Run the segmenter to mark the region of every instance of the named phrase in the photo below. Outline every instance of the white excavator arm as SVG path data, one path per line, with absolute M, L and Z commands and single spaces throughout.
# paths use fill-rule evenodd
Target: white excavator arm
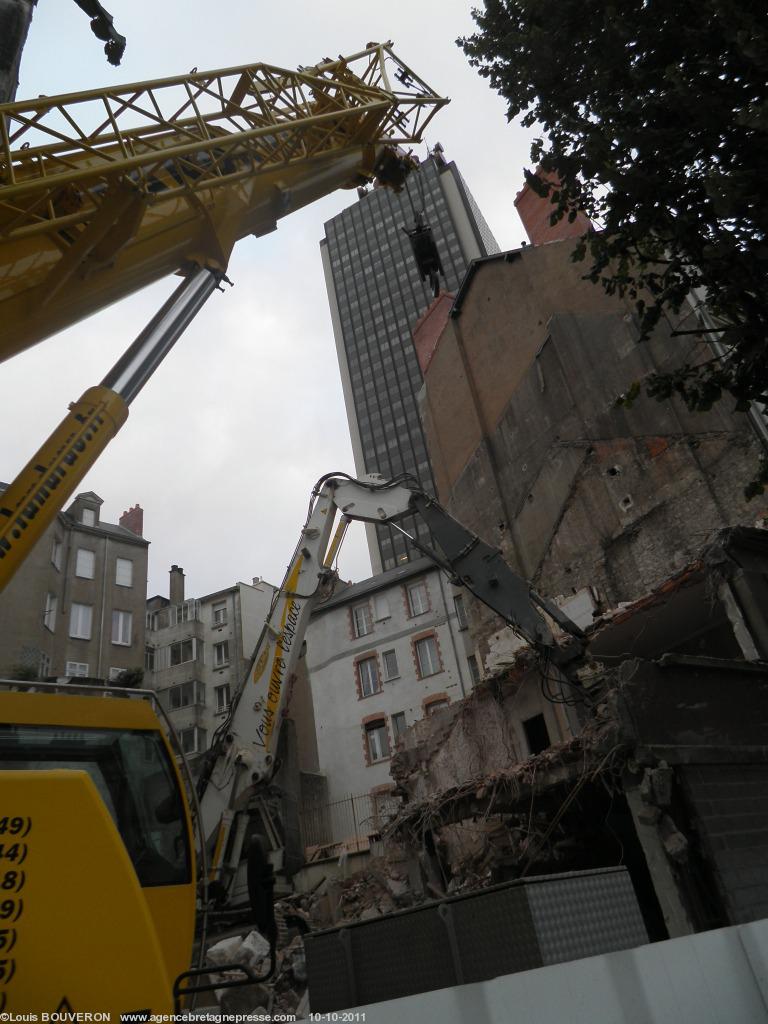
M 308 517 L 283 582 L 274 599 L 245 678 L 213 740 L 198 781 L 202 826 L 210 856 L 209 882 L 220 904 L 240 903 L 247 887 L 244 847 L 254 813 L 259 816 L 272 867 L 281 870 L 282 838 L 264 797 L 277 767 L 276 754 L 282 720 L 288 707 L 292 680 L 302 651 L 304 637 L 313 609 L 331 592 L 336 579 L 332 566 L 349 521 L 393 523 L 407 514 L 419 514 L 428 525 L 442 552 L 436 552 L 410 538 L 412 543 L 448 573 L 454 583 L 465 586 L 501 616 L 535 648 L 560 666 L 581 653 L 581 631 L 553 604 L 533 591 L 528 583 L 511 570 L 496 550 L 462 526 L 417 485 L 400 479 L 389 481 L 374 475 L 359 480 L 336 472 L 320 479 L 313 490 Z M 557 645 L 542 610 L 574 639 L 567 647 Z M 263 863 L 255 872 L 269 875 L 269 866 Z M 342 518 L 334 535 L 334 525 L 339 512 Z

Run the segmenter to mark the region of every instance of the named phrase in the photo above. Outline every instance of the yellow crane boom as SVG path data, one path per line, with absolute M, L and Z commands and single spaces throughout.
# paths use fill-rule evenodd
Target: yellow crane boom
M 414 161 L 399 147 L 419 142 L 430 119 L 447 100 L 438 96 L 395 55 L 390 44 L 371 44 L 359 53 L 295 71 L 259 64 L 175 77 L 0 106 L 0 361 L 169 273 L 182 272 L 186 280 L 97 388 L 89 388 L 0 498 L 0 585 L 2 589 L 127 417 L 129 404 L 224 275 L 233 244 L 245 235 L 272 232 L 281 217 L 341 187 L 352 187 L 376 177 L 380 183 L 399 190 Z
M 396 57 L 390 44 L 372 44 L 359 53 L 293 71 L 262 63 L 84 92 L 0 105 L 0 360 L 5 359 L 100 308 L 190 263 L 224 270 L 234 241 L 246 235 L 270 232 L 280 217 L 332 191 L 371 179 L 385 151 L 419 141 L 431 117 L 445 102 Z

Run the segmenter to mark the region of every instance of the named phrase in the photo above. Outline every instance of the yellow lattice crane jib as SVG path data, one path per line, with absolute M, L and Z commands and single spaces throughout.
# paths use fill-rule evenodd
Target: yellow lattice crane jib
M 262 235 L 274 229 L 279 218 L 340 187 L 351 187 L 375 176 L 386 152 L 418 142 L 435 112 L 445 102 L 396 57 L 389 43 L 295 71 L 259 64 L 0 105 L 0 361 L 163 276 L 196 264 L 224 270 L 234 241 L 248 234 Z
M 294 71 L 258 64 L 117 87 L 0 105 L 0 362 L 91 313 L 168 274 L 181 272 L 184 281 L 99 385 L 88 389 L 0 497 L 0 586 L 2 590 L 127 417 L 129 405 L 224 275 L 233 245 L 240 237 L 270 233 L 282 216 L 336 190 L 375 179 L 398 190 L 415 162 L 401 147 L 419 142 L 434 113 L 446 103 L 407 67 L 387 44 L 370 44 L 359 53 Z

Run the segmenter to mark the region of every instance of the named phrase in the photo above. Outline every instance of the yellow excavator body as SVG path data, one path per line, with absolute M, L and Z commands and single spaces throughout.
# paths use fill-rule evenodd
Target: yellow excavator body
M 149 1010 L 153 1013 L 171 1013 L 174 979 L 189 967 L 194 934 L 195 882 L 191 817 L 175 760 L 150 701 L 128 697 L 63 695 L 58 693 L 4 693 L 0 702 L 0 1000 L 6 1013 L 61 1011 L 120 1014 Z

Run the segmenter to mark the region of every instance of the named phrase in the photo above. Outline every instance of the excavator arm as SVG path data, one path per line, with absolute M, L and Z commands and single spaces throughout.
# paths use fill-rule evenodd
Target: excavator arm
M 198 781 L 203 832 L 211 852 L 209 878 L 220 903 L 231 904 L 246 898 L 247 841 L 255 816 L 262 818 L 258 828 L 276 871 L 283 867 L 280 833 L 263 799 L 277 768 L 276 753 L 281 724 L 289 704 L 291 683 L 302 653 L 304 637 L 313 610 L 331 593 L 336 577 L 332 567 L 348 523 L 352 521 L 395 524 L 407 514 L 419 515 L 428 525 L 441 550 L 437 552 L 409 538 L 459 585 L 465 586 L 551 662 L 561 667 L 581 654 L 583 633 L 557 606 L 540 595 L 505 563 L 500 553 L 463 526 L 416 484 L 371 476 L 359 480 L 339 473 L 322 477 L 313 490 L 309 514 L 284 580 L 275 597 L 244 681 L 231 704 L 227 718 L 217 730 Z M 543 612 L 571 637 L 569 644 L 559 645 Z M 334 533 L 336 516 L 342 516 Z

